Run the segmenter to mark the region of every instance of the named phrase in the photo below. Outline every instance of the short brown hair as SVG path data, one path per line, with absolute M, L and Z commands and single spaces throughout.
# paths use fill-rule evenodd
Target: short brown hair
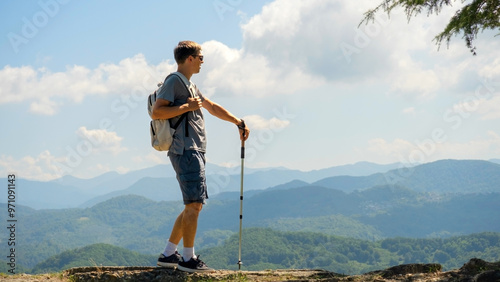
M 191 41 L 180 41 L 174 50 L 174 57 L 178 65 L 184 63 L 187 58 L 192 55 L 197 55 L 201 50 L 201 45 L 195 42 Z

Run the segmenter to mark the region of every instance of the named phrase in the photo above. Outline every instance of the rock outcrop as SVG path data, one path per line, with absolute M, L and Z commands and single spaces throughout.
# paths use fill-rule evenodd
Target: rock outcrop
M 169 281 L 173 282 L 180 281 L 293 281 L 398 281 L 460 281 L 491 282 L 500 281 L 500 262 L 492 263 L 477 259 L 472 259 L 458 270 L 442 272 L 442 266 L 438 264 L 411 264 L 395 266 L 384 270 L 370 272 L 362 275 L 347 276 L 323 270 L 278 270 L 256 271 L 239 271 L 219 270 L 212 273 L 190 274 L 170 269 L 151 267 L 88 267 L 68 269 L 65 274 L 73 277 L 74 281 L 88 282 L 93 281 Z
M 487 282 L 500 282 L 500 262 L 494 263 L 484 261 L 480 259 L 472 259 L 459 269 L 443 272 L 441 264 L 409 264 L 396 266 L 383 270 L 375 271 L 360 275 L 354 275 L 348 276 L 323 270 L 277 270 L 255 271 L 241 271 L 219 270 L 212 273 L 191 274 L 171 269 L 154 267 L 80 267 L 68 269 L 59 277 L 44 278 L 39 276 L 22 275 L 17 277 L 9 277 L 4 281 L 76 281 L 85 282 L 104 281 L 108 282 L 117 281 L 166 281 L 170 282 L 203 281 L 336 281 L 373 282 L 396 281 L 420 281 Z

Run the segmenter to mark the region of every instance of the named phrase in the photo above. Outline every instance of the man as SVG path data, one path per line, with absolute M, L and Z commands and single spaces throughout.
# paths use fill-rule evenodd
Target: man
M 205 108 L 209 113 L 221 119 L 237 125 L 241 140 L 246 140 L 249 135 L 249 130 L 244 121 L 236 117 L 224 108 L 205 97 L 190 80 L 192 75 L 199 72 L 203 63 L 203 56 L 201 47 L 198 43 L 190 41 L 181 41 L 174 50 L 174 56 L 178 67 L 176 72 L 167 77 L 157 96 L 157 100 L 152 113 L 152 119 L 172 119 L 171 124 L 175 124 L 182 114 L 188 113 L 176 130 L 168 155 L 176 174 L 182 193 L 185 206 L 184 210 L 180 213 L 175 222 L 166 247 L 156 263 L 160 266 L 176 267 L 180 270 L 191 272 L 214 271 L 195 255 L 194 244 L 197 227 L 198 217 L 203 205 L 208 197 L 205 175 L 205 165 L 206 139 L 204 119 L 201 108 Z M 177 244 L 183 239 L 183 252 L 182 257 L 177 251 Z

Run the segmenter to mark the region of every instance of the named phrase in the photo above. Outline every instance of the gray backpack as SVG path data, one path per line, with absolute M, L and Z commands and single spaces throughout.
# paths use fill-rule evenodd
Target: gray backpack
M 183 119 L 187 116 L 188 112 L 183 114 L 173 126 L 170 125 L 170 119 L 152 119 L 150 123 L 150 130 L 151 144 L 153 148 L 159 151 L 168 151 L 170 148 L 173 141 L 173 136 L 177 127 L 179 126 Z M 157 99 L 157 95 L 162 87 L 163 83 L 158 83 L 158 89 L 148 96 L 148 112 L 150 117 L 152 118 L 152 112 Z M 187 137 L 189 131 L 187 130 L 188 122 L 186 122 L 186 129 L 185 131 Z M 189 89 L 186 90 L 190 93 Z M 179 76 L 175 74 L 170 74 Z

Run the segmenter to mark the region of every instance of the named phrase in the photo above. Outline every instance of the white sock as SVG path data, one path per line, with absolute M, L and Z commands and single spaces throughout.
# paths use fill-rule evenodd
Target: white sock
M 192 258 L 196 258 L 194 251 L 194 247 L 189 248 L 185 247 L 183 249 L 183 258 L 185 262 L 189 261 Z
M 174 254 L 177 249 L 177 245 L 169 241 L 168 242 L 163 252 L 163 255 L 167 257 L 173 254 Z

